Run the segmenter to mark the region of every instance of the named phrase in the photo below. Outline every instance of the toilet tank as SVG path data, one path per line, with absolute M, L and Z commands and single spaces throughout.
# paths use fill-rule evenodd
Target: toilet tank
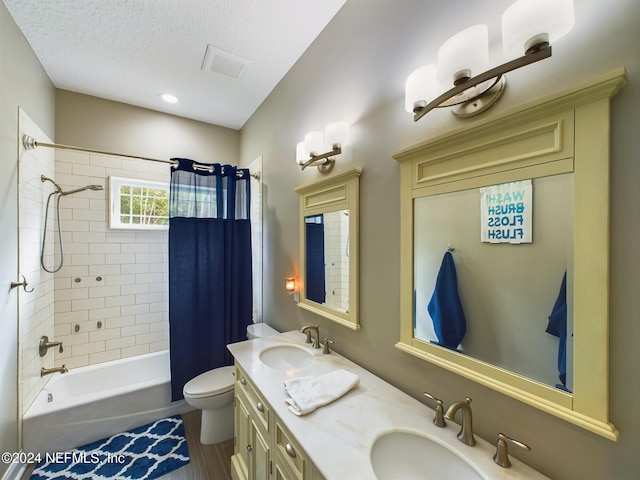
M 250 339 L 260 338 L 274 336 L 280 333 L 268 325 L 264 323 L 255 323 L 257 324 L 252 324 L 247 327 L 247 338 Z

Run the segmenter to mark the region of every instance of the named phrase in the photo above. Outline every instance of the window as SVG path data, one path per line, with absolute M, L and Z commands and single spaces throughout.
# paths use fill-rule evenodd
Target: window
M 169 184 L 167 183 L 117 177 L 110 177 L 110 229 L 119 229 L 164 230 L 168 228 L 169 220 Z

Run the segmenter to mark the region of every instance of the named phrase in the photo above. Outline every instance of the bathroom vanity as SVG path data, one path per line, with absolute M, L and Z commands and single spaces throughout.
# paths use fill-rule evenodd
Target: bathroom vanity
M 407 478 L 407 472 L 424 467 L 424 478 L 443 478 L 442 470 L 436 471 L 434 460 L 426 461 L 431 451 L 435 457 L 448 459 L 439 468 L 468 471 L 470 476 L 459 476 L 455 478 L 528 479 L 547 478 L 511 456 L 512 468 L 504 469 L 492 461 L 496 446 L 476 436 L 476 445 L 472 447 L 463 444 L 455 437 L 460 427 L 450 420 L 444 428 L 435 427 L 433 410 L 352 362 L 336 353 L 325 354 L 305 343 L 305 335 L 293 330 L 276 336 L 237 343 L 228 346 L 235 359 L 236 374 L 235 393 L 235 447 L 232 459 L 232 477 L 236 480 L 290 479 L 294 480 Z M 321 375 L 341 368 L 359 376 L 360 384 L 339 399 L 304 416 L 297 416 L 287 409 L 284 381 L 289 378 Z M 475 415 L 483 415 L 478 405 Z
M 295 438 L 287 429 L 284 422 L 279 418 L 243 369 L 236 364 L 236 374 L 234 414 L 235 426 L 235 447 L 232 462 L 233 478 L 238 480 L 275 478 L 280 479 L 304 479 L 319 480 L 324 478 L 317 470 Z

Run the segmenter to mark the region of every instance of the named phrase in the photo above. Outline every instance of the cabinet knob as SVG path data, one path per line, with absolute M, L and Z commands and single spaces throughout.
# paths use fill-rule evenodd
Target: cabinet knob
M 246 385 L 246 381 L 245 377 L 241 377 L 240 379 L 240 383 L 243 385 Z
M 296 458 L 296 453 L 294 448 L 289 441 L 285 445 L 285 450 L 288 455 L 293 458 Z
M 252 446 L 249 444 L 247 444 L 246 447 L 247 451 L 250 452 L 252 451 Z
M 256 405 L 257 410 L 261 412 L 264 412 L 264 407 L 263 403 L 259 401 Z

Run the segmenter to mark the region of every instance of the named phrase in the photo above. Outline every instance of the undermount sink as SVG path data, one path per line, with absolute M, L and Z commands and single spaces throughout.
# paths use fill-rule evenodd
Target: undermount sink
M 313 356 L 307 350 L 302 347 L 290 344 L 278 345 L 264 348 L 259 354 L 260 361 L 271 368 L 282 369 L 297 369 L 305 367 L 309 365 L 313 362 Z
M 384 434 L 375 441 L 370 453 L 371 463 L 378 480 L 414 479 L 461 480 L 482 480 L 483 478 L 475 469 L 453 451 L 427 437 L 409 432 L 395 431 Z

